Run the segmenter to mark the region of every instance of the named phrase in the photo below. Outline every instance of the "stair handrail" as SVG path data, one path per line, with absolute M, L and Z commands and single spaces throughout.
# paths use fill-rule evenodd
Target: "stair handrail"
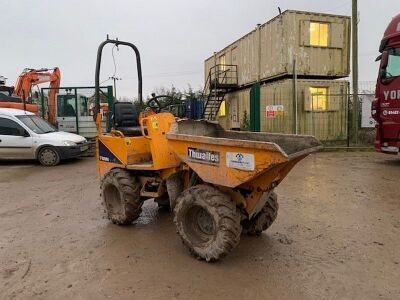
M 223 100 L 225 95 L 222 95 L 221 102 L 220 99 L 221 95 L 218 94 L 218 84 L 228 84 L 228 78 L 232 79 L 232 84 L 238 84 L 237 65 L 225 65 L 219 64 L 211 67 L 208 74 L 204 88 L 202 92 L 203 101 L 204 101 L 202 117 L 205 119 L 207 107 L 209 110 L 207 114 L 207 119 L 211 119 L 215 117 L 217 112 L 217 101 L 219 105 Z M 236 73 L 236 76 L 228 77 L 228 73 Z M 220 70 L 220 66 L 224 66 L 224 70 Z M 210 103 L 212 98 L 214 100 Z
M 207 83 L 210 84 L 211 82 L 211 70 L 210 68 L 206 81 L 202 94 L 203 100 L 204 102 L 202 116 L 204 119 L 205 115 L 205 111 L 210 97 L 211 93 L 208 94 L 206 100 L 206 92 L 208 87 Z

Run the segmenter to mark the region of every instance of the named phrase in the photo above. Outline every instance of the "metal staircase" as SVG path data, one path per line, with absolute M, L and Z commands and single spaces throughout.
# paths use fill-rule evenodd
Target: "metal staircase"
M 237 88 L 238 86 L 238 80 L 237 65 L 225 65 L 219 64 L 212 67 L 209 72 L 205 85 L 203 92 L 204 106 L 202 118 L 209 120 L 215 120 L 215 119 L 220 108 L 221 104 L 224 100 L 225 94 Z

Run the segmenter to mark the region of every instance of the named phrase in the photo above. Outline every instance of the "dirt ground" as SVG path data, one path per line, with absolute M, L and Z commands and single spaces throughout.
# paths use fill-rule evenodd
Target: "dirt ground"
M 171 215 L 164 211 L 159 211 L 153 202 L 147 203 L 138 224 L 126 227 L 119 227 L 106 221 L 99 199 L 99 187 L 93 158 L 72 161 L 53 168 L 46 168 L 33 163 L 0 163 L 0 299 L 233 299 L 400 299 L 400 158 L 374 153 L 320 153 L 303 160 L 282 183 L 277 190 L 280 204 L 278 219 L 269 230 L 257 238 L 243 236 L 240 245 L 222 261 L 210 264 L 192 258 L 184 248 L 175 232 Z

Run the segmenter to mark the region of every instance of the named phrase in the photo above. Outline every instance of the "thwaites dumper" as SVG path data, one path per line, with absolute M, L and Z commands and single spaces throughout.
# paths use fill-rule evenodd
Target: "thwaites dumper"
M 129 224 L 139 217 L 143 202 L 148 199 L 154 199 L 161 206 L 169 206 L 173 212 L 176 228 L 184 244 L 195 256 L 208 261 L 217 260 L 231 251 L 238 243 L 242 232 L 256 236 L 268 228 L 277 217 L 278 203 L 274 189 L 285 177 L 295 164 L 312 152 L 319 150 L 322 146 L 313 136 L 305 136 L 224 131 L 218 124 L 206 121 L 178 120 L 171 113 L 161 112 L 162 106 L 154 98 L 147 103 L 148 108 L 141 112 L 142 105 L 138 106 L 125 102 L 116 102 L 111 110 L 114 125 L 109 133 L 101 132 L 101 114 L 97 114 L 98 138 L 97 165 L 101 180 L 101 196 L 109 219 L 116 224 Z M 133 44 L 115 40 L 107 40 L 99 46 L 96 70 L 96 101 L 99 106 L 99 80 L 102 49 L 107 44 L 124 45 L 132 48 L 135 52 L 138 71 L 138 100 L 142 104 L 142 82 L 140 58 L 139 52 Z
M 372 117 L 377 121 L 376 128 L 375 149 L 379 152 L 390 154 L 398 154 L 400 146 L 400 14 L 392 19 L 385 32 L 379 50 L 382 54 L 376 59 L 380 61 L 380 69 L 376 85 L 375 99 L 372 103 Z

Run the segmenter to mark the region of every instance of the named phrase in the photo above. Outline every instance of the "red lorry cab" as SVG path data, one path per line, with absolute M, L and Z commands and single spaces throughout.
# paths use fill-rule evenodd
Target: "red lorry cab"
M 379 51 L 382 53 L 377 60 L 381 59 L 379 73 L 376 85 L 375 98 L 372 104 L 372 116 L 377 122 L 376 128 L 375 149 L 379 152 L 391 154 L 398 154 L 400 146 L 400 14 L 393 18 L 386 30 L 382 39 Z

